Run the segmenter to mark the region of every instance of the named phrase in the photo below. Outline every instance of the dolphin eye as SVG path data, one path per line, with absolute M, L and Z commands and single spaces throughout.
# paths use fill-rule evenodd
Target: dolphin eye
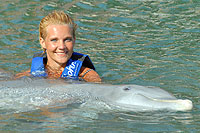
M 123 90 L 127 91 L 132 89 L 128 87 L 125 87 Z

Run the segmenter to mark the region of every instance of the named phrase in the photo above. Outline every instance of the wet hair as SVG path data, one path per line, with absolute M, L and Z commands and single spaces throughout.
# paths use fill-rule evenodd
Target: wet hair
M 75 32 L 77 28 L 77 24 L 75 24 L 72 18 L 67 14 L 62 11 L 55 11 L 57 10 L 54 11 L 50 13 L 41 20 L 39 27 L 39 37 L 43 38 L 44 39 L 45 39 L 47 35 L 47 31 L 46 29 L 49 25 L 54 24 L 64 25 L 66 24 L 70 26 L 72 30 L 72 34 L 74 39 L 75 37 Z

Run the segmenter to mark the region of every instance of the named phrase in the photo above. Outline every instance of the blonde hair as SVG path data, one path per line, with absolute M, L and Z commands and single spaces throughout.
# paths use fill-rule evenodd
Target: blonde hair
M 51 25 L 52 24 L 60 24 L 62 25 L 67 24 L 71 27 L 72 31 L 73 38 L 75 38 L 75 32 L 77 28 L 77 24 L 75 24 L 72 18 L 67 14 L 62 11 L 52 11 L 54 12 L 50 13 L 41 20 L 39 27 L 39 37 L 43 38 L 44 39 L 46 38 L 47 34 L 47 29 L 46 31 L 47 26 Z

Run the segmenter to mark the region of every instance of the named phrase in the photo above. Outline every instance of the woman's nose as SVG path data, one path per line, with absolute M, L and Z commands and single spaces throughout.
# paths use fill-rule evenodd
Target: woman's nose
M 63 49 L 65 48 L 65 44 L 64 41 L 59 41 L 58 48 Z

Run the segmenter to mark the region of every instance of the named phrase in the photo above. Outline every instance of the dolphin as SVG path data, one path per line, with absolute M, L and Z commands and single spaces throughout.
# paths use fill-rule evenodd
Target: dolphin
M 192 109 L 193 107 L 192 101 L 185 99 L 178 99 L 174 96 L 166 91 L 162 89 L 157 87 L 143 86 L 131 84 L 119 85 L 105 84 L 101 83 L 99 84 L 95 83 L 77 82 L 58 79 L 50 79 L 38 78 L 34 79 L 28 77 L 16 80 L 4 80 L 0 81 L 0 109 L 14 110 L 19 111 L 24 111 L 36 109 L 40 107 L 52 105 L 57 104 L 64 101 L 67 103 L 71 102 L 71 103 L 79 101 L 83 103 L 91 101 L 100 101 L 106 103 L 110 109 L 116 109 L 128 111 L 145 111 L 160 110 L 183 111 L 187 111 Z

